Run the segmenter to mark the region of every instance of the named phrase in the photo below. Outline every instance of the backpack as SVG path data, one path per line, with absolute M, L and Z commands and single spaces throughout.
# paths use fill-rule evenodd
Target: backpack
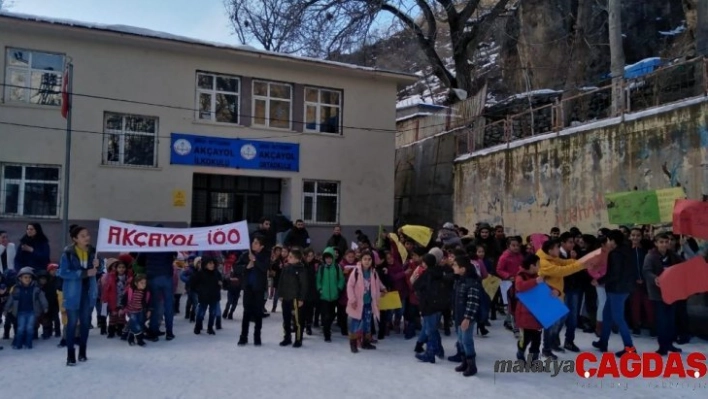
M 418 298 L 425 298 L 429 302 L 432 309 L 437 312 L 447 310 L 451 305 L 451 294 L 448 289 L 448 285 L 444 278 L 434 279 L 432 273 L 425 271 L 419 278 L 425 279 L 425 291 L 422 296 L 420 294 Z

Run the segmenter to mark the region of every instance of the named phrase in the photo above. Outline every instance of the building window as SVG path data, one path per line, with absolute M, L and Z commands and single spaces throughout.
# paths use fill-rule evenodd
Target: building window
M 0 201 L 2 206 L 2 215 L 9 216 L 42 217 L 58 217 L 59 180 L 60 168 L 56 166 L 10 165 L 2 165 L 2 185 Z
M 103 163 L 113 165 L 121 165 L 151 167 L 157 167 L 157 144 L 158 118 L 154 117 L 106 112 L 104 116 L 104 127 L 103 142 L 104 146 Z
M 250 223 L 258 223 L 261 217 L 274 217 L 280 209 L 281 191 L 281 179 L 226 175 L 195 174 L 193 176 L 192 226 L 196 227 L 231 223 L 246 220 Z
M 336 182 L 322 181 L 303 181 L 303 218 L 307 223 L 326 224 L 334 224 L 339 222 L 339 189 L 340 183 Z
M 31 104 L 57 106 L 61 105 L 61 81 L 64 68 L 64 55 L 58 54 L 12 48 L 7 48 L 6 53 L 6 66 L 5 81 L 6 85 L 5 96 L 5 102 L 21 102 Z
M 198 119 L 215 122 L 235 124 L 239 124 L 240 106 L 240 80 L 238 77 L 208 73 L 197 72 L 197 91 Z
M 341 134 L 341 128 L 340 124 L 341 116 L 341 92 L 333 90 L 305 87 L 305 131 L 335 134 Z
M 252 121 L 253 125 L 258 125 L 272 128 L 291 129 L 292 99 L 292 87 L 288 84 L 260 81 L 253 80 L 253 117 Z

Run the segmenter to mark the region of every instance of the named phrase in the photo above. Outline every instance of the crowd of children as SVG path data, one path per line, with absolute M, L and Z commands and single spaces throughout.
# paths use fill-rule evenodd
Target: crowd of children
M 503 226 L 478 225 L 473 233 L 446 222 L 438 237 L 425 246 L 400 231 L 397 235 L 381 235 L 374 246 L 366 235 L 359 234 L 353 250 L 339 245 L 326 247 L 319 255 L 314 249 L 274 244 L 264 251 L 269 259 L 263 271 L 268 286 L 261 294 L 253 289 L 255 264 L 261 261 L 252 252 L 217 254 L 180 253 L 174 262 L 175 312 L 179 313 L 181 295 L 186 294 L 185 318 L 194 324 L 194 334 L 202 334 L 206 317 L 206 333 L 213 336 L 222 326 L 222 319 L 232 319 L 242 293 L 244 297 L 244 330 L 239 345 L 247 343 L 248 323 L 270 315 L 264 307 L 266 298 L 273 299 L 271 313 L 281 306 L 283 332 L 282 346 L 302 347 L 304 335 L 313 335 L 313 328 L 320 328 L 325 342 L 332 342 L 333 325 L 348 339 L 351 352 L 376 349 L 375 344 L 393 334 L 403 334 L 405 339 L 415 339 L 415 358 L 430 363 L 446 358 L 440 333 L 457 336 L 456 353 L 447 359 L 459 363 L 455 370 L 468 377 L 477 373 L 474 333 L 485 337 L 498 314 L 505 316 L 503 326 L 517 336 L 517 359 L 546 357 L 556 359 L 554 352 L 580 351 L 574 342 L 576 328 L 596 333 L 599 339 L 592 345 L 605 352 L 613 329 L 621 334 L 624 349 L 632 346 L 631 332 L 638 336 L 644 326 L 658 339 L 660 354 L 681 351 L 675 346 L 689 341 L 685 300 L 671 306 L 663 303 L 656 279 L 664 269 L 700 253 L 697 243 L 665 233 L 651 237 L 651 232 L 643 228 L 613 230 L 601 229 L 596 235 L 582 234 L 576 227 L 562 234 L 558 228 L 552 229 L 540 248 L 534 248 L 531 238 L 505 237 Z M 62 337 L 59 346 L 66 346 L 66 314 L 62 302 L 62 285 L 55 263 L 43 268 L 7 269 L 0 277 L 0 308 L 5 316 L 3 338 L 7 340 L 14 329 L 13 349 L 31 348 L 42 327 L 41 338 Z M 131 345 L 145 346 L 146 321 L 152 314 L 146 277 L 134 254 L 122 254 L 115 258 L 105 259 L 95 275 L 99 293 L 95 308 L 100 335 L 127 341 Z M 545 330 L 531 312 L 515 296 L 542 283 L 548 284 L 555 296 L 567 304 L 570 314 Z M 403 305 L 398 309 L 379 310 L 381 296 L 397 291 Z M 501 280 L 499 291 L 491 297 L 484 288 L 483 281 L 493 275 Z M 264 244 L 269 240 L 257 232 L 251 238 Z M 601 261 L 589 262 L 584 256 L 594 252 Z M 222 291 L 226 291 L 226 307 L 221 311 Z M 565 342 L 561 347 L 560 332 L 565 328 Z M 257 325 L 256 345 L 260 345 L 260 329 Z M 254 302 L 254 292 L 263 299 Z

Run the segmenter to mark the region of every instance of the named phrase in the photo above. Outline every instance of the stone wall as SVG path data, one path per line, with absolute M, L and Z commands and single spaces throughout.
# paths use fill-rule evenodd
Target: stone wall
M 505 225 L 508 233 L 530 234 L 536 232 L 548 232 L 553 225 L 565 230 L 575 225 L 583 231 L 592 232 L 609 224 L 603 196 L 609 192 L 656 189 L 683 186 L 689 198 L 699 199 L 708 194 L 708 104 L 703 97 L 685 102 L 625 116 L 624 123 L 617 118 L 546 135 L 533 137 L 526 142 L 511 143 L 508 149 L 504 145 L 471 154 L 455 163 L 454 221 L 460 225 L 473 226 L 477 221 Z

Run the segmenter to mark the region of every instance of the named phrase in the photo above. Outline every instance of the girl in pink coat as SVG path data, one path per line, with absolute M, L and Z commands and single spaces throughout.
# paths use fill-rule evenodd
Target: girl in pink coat
M 382 293 L 385 289 L 374 268 L 374 259 L 372 253 L 364 250 L 361 255 L 361 261 L 350 274 L 347 285 L 347 301 L 346 312 L 349 318 L 349 330 L 350 346 L 352 353 L 358 353 L 358 340 L 362 340 L 362 349 L 372 350 L 377 348 L 372 343 L 372 336 L 371 332 L 373 319 L 379 320 L 379 314 L 378 303 Z

